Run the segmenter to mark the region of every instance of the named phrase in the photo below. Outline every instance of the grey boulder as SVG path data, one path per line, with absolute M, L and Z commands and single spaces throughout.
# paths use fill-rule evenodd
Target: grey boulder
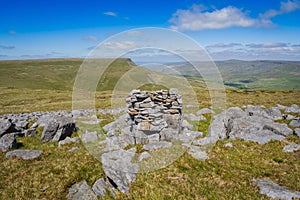
M 14 156 L 18 158 L 22 158 L 24 160 L 31 160 L 39 157 L 44 152 L 41 150 L 15 150 L 13 151 L 7 152 L 6 154 L 6 158 L 14 157 Z
M 300 128 L 296 128 L 295 127 L 294 132 L 300 139 Z
M 189 150 L 187 151 L 189 155 L 190 155 L 194 158 L 201 161 L 208 159 L 208 156 L 206 152 L 201 149 L 201 148 L 197 146 L 189 145 L 188 148 L 189 146 Z
M 115 190 L 112 185 L 111 185 L 107 179 L 101 178 L 99 179 L 93 184 L 92 189 L 94 192 L 96 194 L 101 197 L 107 196 L 106 195 L 106 190 L 108 189 L 113 197 L 116 197 Z
M 0 149 L 3 153 L 4 152 L 12 148 L 16 148 L 17 147 L 16 134 L 10 133 L 11 134 L 7 134 L 0 138 Z
M 300 192 L 296 191 L 291 191 L 284 187 L 280 186 L 277 184 L 273 182 L 268 180 L 264 180 L 254 179 L 253 181 L 260 189 L 260 194 L 263 194 L 269 197 L 274 199 L 291 200 L 296 198 L 300 198 Z
M 119 149 L 121 150 L 112 151 L 105 153 L 104 152 L 101 156 L 102 167 L 105 173 L 110 180 L 110 181 L 119 191 L 123 193 L 127 193 L 129 192 L 130 184 L 131 182 L 136 180 L 136 176 L 138 172 L 139 166 L 136 164 L 131 163 L 131 161 L 134 156 L 136 152 L 136 148 L 132 148 L 128 150 Z
M 295 143 L 292 143 L 287 145 L 283 148 L 284 153 L 285 152 L 294 152 L 300 150 L 300 145 Z
M 11 124 L 11 121 L 6 119 L 7 120 L 0 120 L 0 137 L 1 137 L 6 134 L 9 133 L 16 132 L 15 126 L 12 122 Z
M 97 200 L 97 198 L 96 194 L 92 191 L 90 187 L 85 180 L 71 186 L 67 195 L 67 199 L 74 200 Z
M 74 120 L 71 118 L 61 117 L 57 117 L 59 118 L 52 118 L 47 124 L 44 129 L 42 133 L 41 141 L 43 142 L 58 141 L 62 140 L 71 135 L 76 129 Z
M 292 127 L 300 127 L 300 118 L 295 118 L 297 119 L 293 119 L 290 123 L 289 125 Z
M 73 143 L 79 143 L 80 141 L 81 140 L 77 137 L 72 138 L 68 137 L 65 138 L 65 139 L 58 142 L 58 147 L 61 147 L 63 145 Z

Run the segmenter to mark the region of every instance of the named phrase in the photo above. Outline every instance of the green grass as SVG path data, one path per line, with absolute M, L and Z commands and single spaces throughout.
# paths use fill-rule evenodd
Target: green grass
M 0 152 L 0 160 L 2 169 L 0 172 L 0 199 L 64 199 L 67 194 L 67 190 L 71 185 L 84 179 L 91 185 L 99 178 L 104 176 L 100 162 L 90 155 L 82 144 L 68 144 L 58 148 L 57 142 L 44 143 L 40 142 L 41 129 L 38 134 L 33 138 L 30 137 L 18 138 L 18 141 L 24 145 L 19 149 L 38 149 L 44 151 L 41 157 L 37 159 L 29 161 L 25 161 L 17 158 L 6 159 L 4 153 Z M 70 148 L 78 145 L 80 149 L 74 152 L 67 152 Z

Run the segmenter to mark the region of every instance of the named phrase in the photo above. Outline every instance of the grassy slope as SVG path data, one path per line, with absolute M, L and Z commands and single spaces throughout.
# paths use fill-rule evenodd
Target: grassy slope
M 223 147 L 224 143 L 229 141 L 220 141 L 209 155 L 210 159 L 204 162 L 200 162 L 185 154 L 178 160 L 166 168 L 151 173 L 139 174 L 136 182 L 132 184 L 129 195 L 118 194 L 118 199 L 267 199 L 258 193 L 257 187 L 252 184 L 252 178 L 267 178 L 294 190 L 300 190 L 300 152 L 290 153 L 283 153 L 282 148 L 286 143 L 295 142 L 300 143 L 300 139 L 293 136 L 282 142 L 272 142 L 265 145 L 259 145 L 252 142 L 238 141 L 231 141 L 234 145 L 233 149 Z M 5 159 L 5 154 L 0 151 L 0 199 L 64 199 L 70 186 L 74 183 L 86 179 L 90 186 L 97 179 L 104 176 L 100 162 L 90 155 L 82 144 L 71 144 L 57 149 L 57 143 L 40 143 L 39 139 L 42 128 L 36 138 L 17 138 L 23 144 L 22 149 L 41 149 L 45 151 L 41 158 L 33 161 L 26 161 L 15 159 Z M 45 67 L 54 63 L 56 67 L 50 67 L 44 78 L 36 75 L 40 71 L 32 70 L 31 75 L 39 80 L 31 83 L 31 77 L 20 80 L 4 76 L 5 65 L 0 62 L 1 78 L 9 81 L 1 82 L 0 99 L 0 112 L 5 113 L 44 110 L 71 109 L 71 102 L 72 94 L 70 90 L 72 81 L 62 80 L 64 70 L 58 71 L 52 69 L 65 68 L 62 62 L 75 62 L 74 70 L 81 64 L 79 60 L 52 60 L 48 61 L 37 61 Z M 252 91 L 227 89 L 227 106 L 240 106 L 249 104 L 258 105 L 273 106 L 277 104 L 289 105 L 293 103 L 299 103 L 300 91 L 270 91 L 266 90 Z M 130 69 L 126 60 L 119 60 L 118 66 L 126 66 L 124 71 L 111 67 L 112 76 L 106 77 L 101 82 L 101 88 L 107 91 L 97 91 L 98 107 L 109 107 L 111 93 L 110 89 L 115 85 L 112 79 L 116 80 L 118 76 Z M 200 108 L 210 106 L 210 98 L 203 82 L 194 80 L 190 82 L 197 93 Z M 22 65 L 21 61 L 9 61 L 19 64 L 18 72 L 24 70 L 21 66 L 26 65 L 32 61 L 27 61 Z M 200 130 L 206 132 L 209 123 L 204 122 L 200 124 Z M 81 150 L 71 153 L 66 151 L 74 146 L 79 146 Z M 48 83 L 50 74 L 55 83 L 55 87 Z M 14 89 L 7 88 L 8 82 L 13 85 Z M 67 70 L 68 76 L 73 73 Z M 61 76 L 53 75 L 62 72 Z M 144 88 L 152 88 L 147 84 Z M 11 64 L 12 69 L 17 69 Z

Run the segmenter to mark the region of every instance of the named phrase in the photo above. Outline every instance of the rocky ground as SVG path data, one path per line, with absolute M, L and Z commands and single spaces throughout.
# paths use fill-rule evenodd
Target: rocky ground
M 68 199 L 97 199 L 97 196 L 106 196 L 108 191 L 114 197 L 118 192 L 128 193 L 132 182 L 136 180 L 139 172 L 149 171 L 161 168 L 171 163 L 185 152 L 189 154 L 195 159 L 203 161 L 209 159 L 209 153 L 214 144 L 219 140 L 229 139 L 234 140 L 239 139 L 255 142 L 262 145 L 274 140 L 283 141 L 290 135 L 296 135 L 300 138 L 300 108 L 296 104 L 289 106 L 276 105 L 276 107 L 266 108 L 262 106 L 256 106 L 232 107 L 214 116 L 207 134 L 195 130 L 194 123 L 200 120 L 207 120 L 204 115 L 213 115 L 214 111 L 204 108 L 193 113 L 184 113 L 179 134 L 167 131 L 160 134 L 138 135 L 134 134 L 129 130 L 132 123 L 129 115 L 125 113 L 125 109 L 115 110 L 79 111 L 36 112 L 32 113 L 8 114 L 0 116 L 0 150 L 6 152 L 5 156 L 8 160 L 12 157 L 18 157 L 25 160 L 35 159 L 42 156 L 44 152 L 38 149 L 17 150 L 21 144 L 17 143 L 17 137 L 35 137 L 38 127 L 43 127 L 41 142 L 57 142 L 57 147 L 70 143 L 77 143 L 82 142 L 88 150 L 93 149 L 92 153 L 96 152 L 95 156 L 102 162 L 102 167 L 107 177 L 98 179 L 91 187 L 86 181 L 78 182 L 69 188 Z M 284 199 L 300 198 L 300 193 L 296 191 L 290 191 L 284 186 L 268 180 L 257 179 L 253 178 L 253 183 L 260 188 L 260 193 L 266 195 L 271 198 Z M 101 130 L 89 128 L 100 123 L 104 119 L 98 119 L 94 116 L 99 113 L 119 116 L 116 120 L 103 126 Z M 287 153 L 291 153 L 300 150 L 300 144 L 294 143 L 289 143 L 281 150 Z M 226 143 L 223 148 L 232 148 L 234 144 Z M 71 137 L 75 131 L 83 133 L 76 137 Z M 68 150 L 75 151 L 76 147 Z

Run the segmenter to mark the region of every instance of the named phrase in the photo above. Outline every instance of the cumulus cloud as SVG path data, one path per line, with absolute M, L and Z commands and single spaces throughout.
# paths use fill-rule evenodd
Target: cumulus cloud
M 122 42 L 106 42 L 102 45 L 106 48 L 113 49 L 119 49 L 123 50 L 126 49 L 130 49 L 136 47 L 135 43 L 132 41 L 126 41 Z
M 222 29 L 232 27 L 269 27 L 274 25 L 271 19 L 276 16 L 292 12 L 300 8 L 300 0 L 289 0 L 285 2 L 281 2 L 279 10 L 272 9 L 260 14 L 255 18 L 251 18 L 248 14 L 249 12 L 243 10 L 232 6 L 225 7 L 221 9 L 216 9 L 212 11 L 205 11 L 203 6 L 194 5 L 189 9 L 186 10 L 180 9 L 175 12 L 169 22 L 173 24 L 170 28 L 175 30 L 186 31 L 195 31 L 207 29 Z
M 0 49 L 9 50 L 15 49 L 15 46 L 14 46 L 0 45 Z
M 215 10 L 211 12 L 201 10 L 198 6 L 196 9 L 193 5 L 192 9 L 186 10 L 178 10 L 174 13 L 172 18 L 168 21 L 174 24 L 171 28 L 177 30 L 185 31 L 186 30 L 190 30 L 194 31 L 206 29 L 219 29 L 226 28 L 234 26 L 247 27 L 253 26 L 255 24 L 255 20 L 251 19 L 247 14 L 247 13 L 242 11 L 242 10 L 235 7 L 230 6 L 223 8 L 219 10 Z
M 100 39 L 96 36 L 90 35 L 91 36 L 86 36 L 85 35 L 84 40 L 95 41 L 99 40 Z
M 116 17 L 117 15 L 117 13 L 110 11 L 106 11 L 108 12 L 103 12 L 104 15 Z
M 293 1 L 294 0 L 289 0 L 286 2 L 282 2 L 281 1 L 279 10 L 270 9 L 264 13 L 260 14 L 258 19 L 257 22 L 257 26 L 260 27 L 276 26 L 275 25 L 271 20 L 273 18 L 279 15 L 280 15 L 292 12 L 299 9 L 300 7 L 300 2 L 299 0 Z

